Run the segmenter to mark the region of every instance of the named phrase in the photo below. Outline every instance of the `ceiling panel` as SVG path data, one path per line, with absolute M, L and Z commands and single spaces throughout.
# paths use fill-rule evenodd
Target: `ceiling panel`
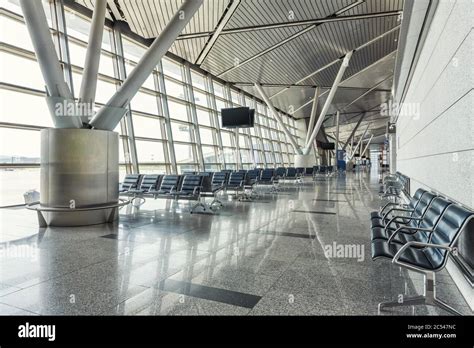
M 284 23 L 293 20 L 306 20 L 325 17 L 333 14 L 342 8 L 354 2 L 356 0 L 289 0 L 285 1 L 263 0 L 242 0 L 238 8 L 226 26 L 226 29 L 278 23 Z
M 364 96 L 343 111 L 350 113 L 366 110 L 388 97 L 392 84 L 391 76 L 397 51 L 399 29 L 385 34 L 402 24 L 398 15 L 389 16 L 323 23 L 283 44 L 286 39 L 306 29 L 307 25 L 292 26 L 220 35 L 206 56 L 201 68 L 232 83 L 254 83 L 292 85 L 298 82 L 306 86 L 291 87 L 272 99 L 275 106 L 283 111 L 300 109 L 294 113 L 294 117 L 309 117 L 314 90 L 313 86 L 331 87 L 339 69 L 342 55 L 369 42 L 366 46 L 355 51 L 345 72 L 339 89 L 328 112 L 335 112 L 362 95 L 370 88 L 383 81 L 376 90 Z M 357 3 L 357 0 L 241 0 L 235 11 L 225 26 L 224 30 L 305 20 L 320 19 L 332 16 L 338 11 L 351 4 Z M 184 0 L 109 0 L 109 5 L 115 4 L 121 12 L 123 19 L 127 21 L 132 31 L 146 38 L 154 38 L 160 33 L 181 5 Z M 204 0 L 203 5 L 185 28 L 183 34 L 210 32 L 214 31 L 226 10 L 233 0 Z M 403 0 L 367 0 L 350 9 L 337 15 L 344 16 L 368 14 L 403 10 Z M 210 36 L 177 40 L 169 51 L 191 62 L 196 61 Z M 283 87 L 263 87 L 270 97 Z M 76 0 L 85 7 L 93 8 L 94 0 Z M 245 86 L 243 90 L 260 97 L 252 86 Z M 320 68 L 337 61 L 315 75 L 308 77 Z M 318 103 L 320 110 L 328 94 L 322 96 Z

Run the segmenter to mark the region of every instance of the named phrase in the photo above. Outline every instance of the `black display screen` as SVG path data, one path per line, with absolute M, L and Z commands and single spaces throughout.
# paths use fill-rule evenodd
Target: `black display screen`
M 222 117 L 222 128 L 237 128 L 254 127 L 254 116 L 255 110 L 252 110 L 247 107 L 239 107 L 235 108 L 229 108 L 221 109 Z

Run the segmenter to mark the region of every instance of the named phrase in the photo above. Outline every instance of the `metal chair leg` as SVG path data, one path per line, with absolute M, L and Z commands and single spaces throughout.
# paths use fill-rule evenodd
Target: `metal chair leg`
M 425 296 L 421 295 L 417 296 L 404 298 L 401 302 L 397 301 L 392 301 L 382 302 L 378 304 L 378 312 L 380 315 L 380 313 L 383 308 L 398 307 L 419 305 L 426 304 L 426 300 Z
M 442 301 L 436 298 L 435 297 L 432 305 L 435 306 L 437 306 L 454 315 L 462 315 L 462 313 L 458 311 L 449 305 Z
M 461 313 L 449 305 L 444 302 L 436 298 L 436 293 L 435 272 L 424 273 L 424 291 L 423 295 L 405 298 L 401 302 L 395 301 L 383 302 L 378 304 L 378 314 L 383 308 L 394 307 L 422 305 L 428 305 L 441 308 L 450 313 L 456 315 L 463 315 Z

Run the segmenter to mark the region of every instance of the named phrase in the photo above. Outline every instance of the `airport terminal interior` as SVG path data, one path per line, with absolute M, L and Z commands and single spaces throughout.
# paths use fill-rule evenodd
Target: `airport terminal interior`
M 0 315 L 109 315 L 346 316 L 474 315 L 474 100 L 473 35 L 474 1 L 468 0 L 19 0 L 0 0 Z

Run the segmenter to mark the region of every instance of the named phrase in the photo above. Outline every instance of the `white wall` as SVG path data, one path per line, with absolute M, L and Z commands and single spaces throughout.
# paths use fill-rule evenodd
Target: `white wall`
M 397 121 L 397 169 L 411 178 L 411 189 L 415 190 L 420 186 L 430 188 L 474 209 L 474 94 L 473 90 L 474 72 L 473 35 L 474 2 L 470 0 L 440 0 L 431 24 L 405 98 L 404 103 L 414 103 L 415 107 L 419 107 L 419 115 L 400 115 Z

